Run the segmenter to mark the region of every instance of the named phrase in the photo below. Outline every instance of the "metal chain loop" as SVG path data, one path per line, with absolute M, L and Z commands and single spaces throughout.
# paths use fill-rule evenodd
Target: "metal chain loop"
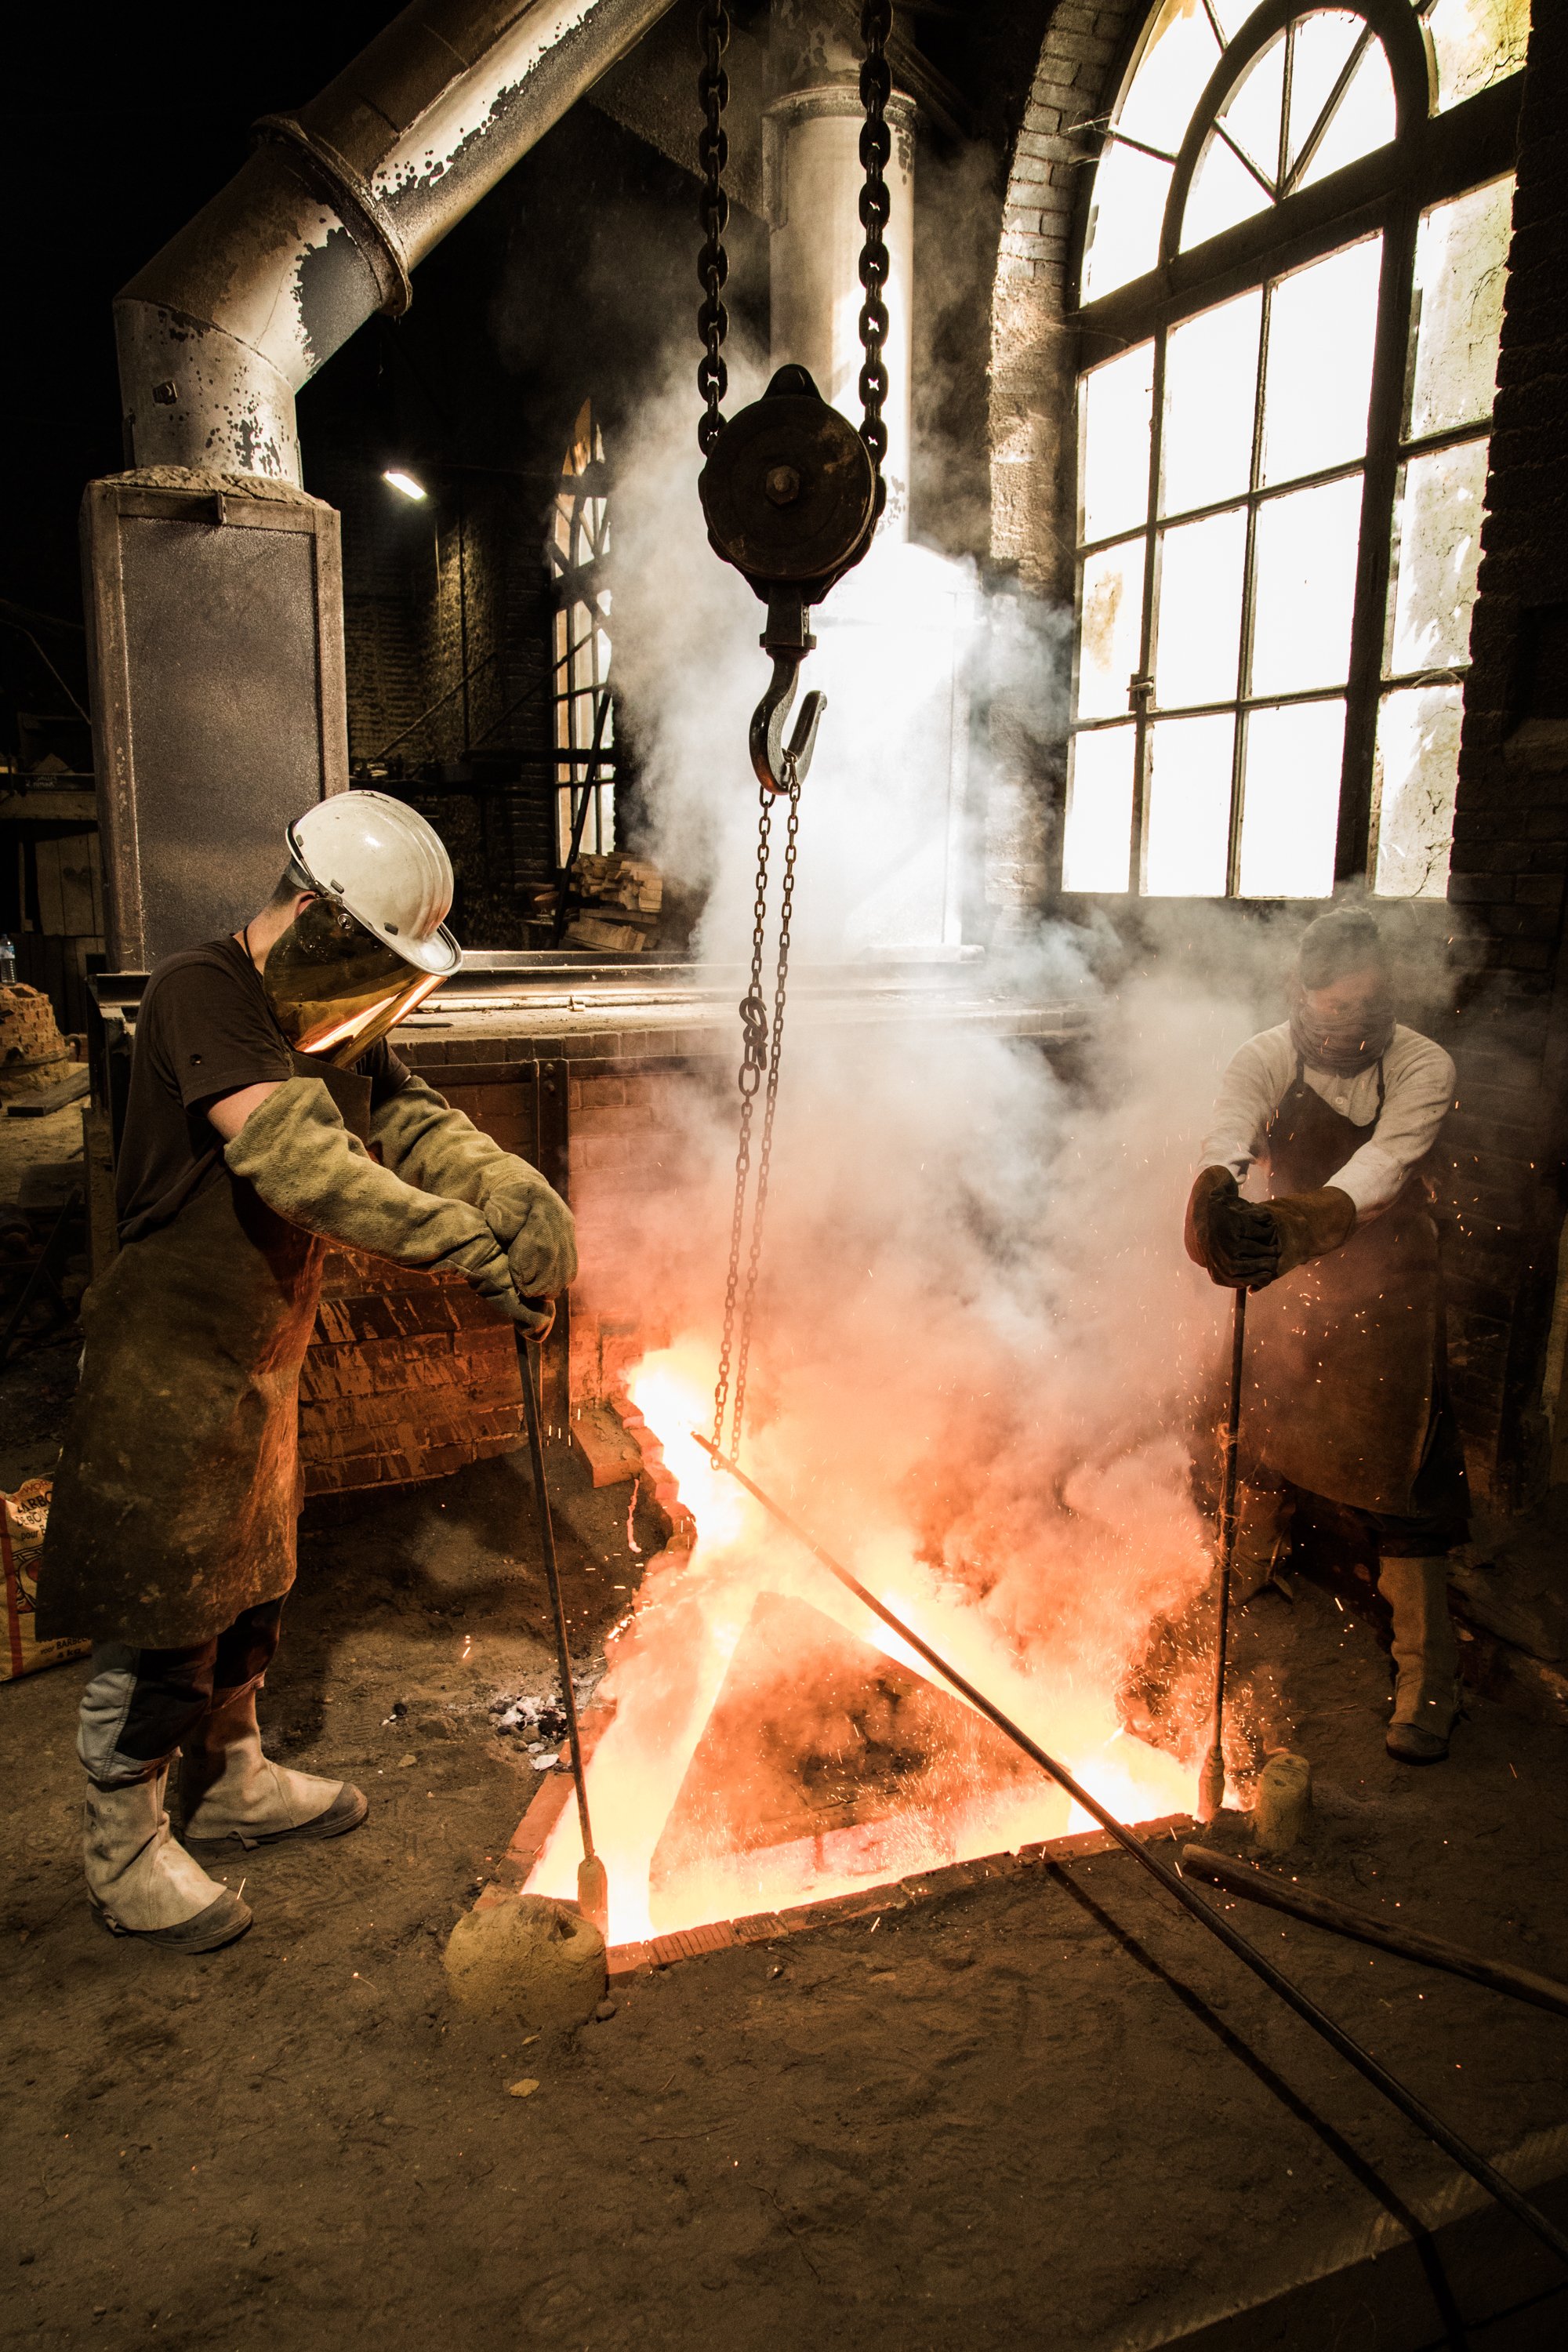
M 721 1341 L 714 1400 L 713 1446 L 723 1451 L 726 1418 L 731 1418 L 731 1454 L 738 1459 L 742 1433 L 752 1319 L 760 1272 L 784 1027 L 799 824 L 800 782 L 795 758 L 786 750 L 784 769 L 789 809 L 771 1023 L 762 990 L 773 795 L 762 788 L 749 983 L 740 1005 L 743 1045 L 738 1080 L 741 1106 Z M 882 351 L 889 323 L 884 295 L 889 272 L 885 234 L 891 210 L 885 178 L 891 150 L 886 115 L 892 85 L 885 51 L 892 26 L 891 0 L 867 0 L 860 21 L 866 51 L 859 89 L 866 117 L 858 145 L 865 178 L 858 206 L 864 236 L 858 273 L 864 294 L 858 328 L 865 356 L 858 384 L 863 406 L 862 439 L 873 461 L 880 506 L 887 433 L 881 414 L 889 385 Z M 721 118 L 730 92 L 722 58 L 730 37 L 731 18 L 723 0 L 701 0 L 702 64 L 698 84 L 704 117 L 699 145 L 704 240 L 698 266 L 705 298 L 698 315 L 705 350 L 697 374 L 705 409 L 699 428 L 700 446 L 706 457 L 725 427 L 721 409 L 728 381 L 721 348 L 729 322 L 722 294 L 729 268 L 723 240 L 729 209 L 721 180 L 729 152 Z M 741 1278 L 756 1099 L 763 1092 L 763 1114 L 743 1291 Z
M 705 231 L 697 271 L 705 294 L 697 319 L 705 351 L 698 369 L 698 386 L 705 404 L 699 428 L 700 446 L 706 457 L 723 430 L 725 421 L 721 405 L 728 389 L 727 367 L 721 350 L 730 323 L 722 294 L 728 273 L 728 259 L 723 242 L 730 205 L 721 180 L 728 159 L 728 139 L 721 120 L 731 92 L 722 59 L 731 35 L 731 17 L 723 0 L 702 0 L 700 28 L 703 61 L 697 81 L 704 119 L 697 147 L 702 186 L 698 215 Z
M 742 1026 L 742 1055 L 738 1081 L 741 1107 L 730 1249 L 721 1351 L 715 1391 L 713 1444 L 722 1450 L 731 1372 L 751 1159 L 751 1140 L 756 1095 L 768 1067 L 768 1021 L 762 988 L 772 824 L 772 795 L 761 788 L 758 851 L 753 899 L 753 925 L 748 991 L 739 1007 Z M 767 1125 L 771 1142 L 771 1108 Z
M 738 1460 L 742 1439 L 753 1310 L 760 1270 L 784 1034 L 799 824 L 800 784 L 793 755 L 786 750 L 784 761 L 789 808 L 783 877 L 775 982 L 756 1190 L 744 1293 L 741 1307 L 739 1356 L 735 1373 L 731 1457 Z
M 885 51 L 892 25 L 891 0 L 867 0 L 860 19 L 865 52 L 859 84 L 865 120 L 859 139 L 859 154 L 865 175 L 858 212 L 865 234 L 858 275 L 866 294 L 859 318 L 859 332 L 866 357 L 858 382 L 864 412 L 861 435 L 879 478 L 887 449 L 887 433 L 881 412 L 889 384 L 882 351 L 889 322 L 884 295 L 889 271 L 885 234 L 890 213 L 885 173 L 891 150 L 885 112 L 891 94 L 891 79 Z

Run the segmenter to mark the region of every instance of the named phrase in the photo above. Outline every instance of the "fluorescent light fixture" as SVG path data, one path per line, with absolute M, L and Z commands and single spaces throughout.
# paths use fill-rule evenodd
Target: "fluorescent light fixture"
M 392 467 L 384 470 L 383 478 L 403 496 L 415 502 L 424 501 L 427 496 L 426 487 L 411 473 L 403 467 Z

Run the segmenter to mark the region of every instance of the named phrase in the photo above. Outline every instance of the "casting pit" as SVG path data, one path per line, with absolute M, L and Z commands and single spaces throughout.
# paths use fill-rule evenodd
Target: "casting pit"
M 887 1909 L 1044 1855 L 1102 1848 L 1105 1837 L 1048 1778 L 769 1520 L 690 1441 L 702 1397 L 672 1350 L 635 1377 L 627 1412 L 687 1543 L 650 1562 L 635 1616 L 608 1647 L 609 1669 L 583 1720 L 595 1842 L 609 1873 L 611 1970 L 770 1936 L 868 1907 Z M 892 1608 L 1064 1762 L 1105 1805 L 1144 1830 L 1189 1819 L 1194 1769 L 1127 1732 L 1115 1715 L 1113 1670 L 1087 1677 L 1081 1657 L 1042 1646 L 1037 1656 L 977 1604 L 974 1591 L 918 1562 L 905 1538 L 870 1537 L 855 1549 L 856 1564 Z M 538 1791 L 505 1860 L 504 1885 L 571 1900 L 582 1848 L 564 1757 Z

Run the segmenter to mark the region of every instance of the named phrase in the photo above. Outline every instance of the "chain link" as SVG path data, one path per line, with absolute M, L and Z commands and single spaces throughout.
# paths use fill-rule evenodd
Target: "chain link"
M 772 797 L 765 788 L 759 790 L 760 819 L 753 903 L 753 925 L 748 991 L 739 1008 L 742 1025 L 742 1055 L 738 1081 L 741 1103 L 733 1202 L 721 1344 L 714 1402 L 713 1445 L 721 1450 L 731 1382 L 731 1361 L 751 1160 L 751 1142 L 756 1097 L 768 1066 L 768 1021 L 762 986 L 772 825 Z M 771 1104 L 766 1115 L 766 1138 L 771 1146 Z M 793 840 L 788 877 L 793 890 Z M 776 1089 L 776 1076 L 772 1076 L 770 1094 Z
M 699 428 L 699 446 L 706 457 L 724 428 L 722 404 L 729 381 L 721 349 L 730 320 L 722 295 L 728 274 L 728 258 L 723 241 L 730 205 L 721 179 L 728 159 L 728 138 L 721 119 L 729 99 L 729 80 L 721 61 L 731 35 L 730 12 L 722 0 L 702 0 L 700 28 L 703 61 L 697 82 L 704 120 L 697 145 L 702 184 L 699 216 L 705 233 L 697 272 L 705 295 L 698 312 L 698 326 L 705 349 L 698 369 L 698 386 L 705 404 Z
M 887 433 L 881 413 L 889 384 L 882 350 L 889 322 L 884 295 L 889 271 L 885 233 L 891 210 L 884 174 L 891 152 L 885 111 L 891 94 L 891 79 L 885 52 L 892 24 L 891 0 L 868 0 L 862 10 L 861 30 L 865 51 L 860 75 L 860 95 L 866 116 L 859 139 L 859 154 L 865 176 L 859 201 L 859 215 L 865 234 L 858 275 L 866 295 L 859 316 L 859 332 L 866 357 L 858 382 L 864 412 L 861 434 L 879 478 L 887 450 Z

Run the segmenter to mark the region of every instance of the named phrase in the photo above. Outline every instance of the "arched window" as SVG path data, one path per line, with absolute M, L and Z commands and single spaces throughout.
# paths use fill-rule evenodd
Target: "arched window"
M 556 792 L 556 857 L 563 873 L 580 850 L 597 855 L 614 848 L 614 718 L 609 689 L 611 594 L 602 567 L 609 547 L 609 520 L 603 437 L 590 400 L 583 403 L 562 469 L 546 550 L 557 593 L 553 627 Z
M 1163 0 L 1151 17 L 1110 118 L 1087 223 L 1078 318 L 1088 363 L 1079 381 L 1079 632 L 1062 883 L 1070 890 L 1264 898 L 1327 896 L 1336 880 L 1364 874 L 1384 895 L 1444 896 L 1510 216 L 1512 153 L 1529 0 L 1360 0 L 1356 7 L 1302 6 L 1300 0 Z

